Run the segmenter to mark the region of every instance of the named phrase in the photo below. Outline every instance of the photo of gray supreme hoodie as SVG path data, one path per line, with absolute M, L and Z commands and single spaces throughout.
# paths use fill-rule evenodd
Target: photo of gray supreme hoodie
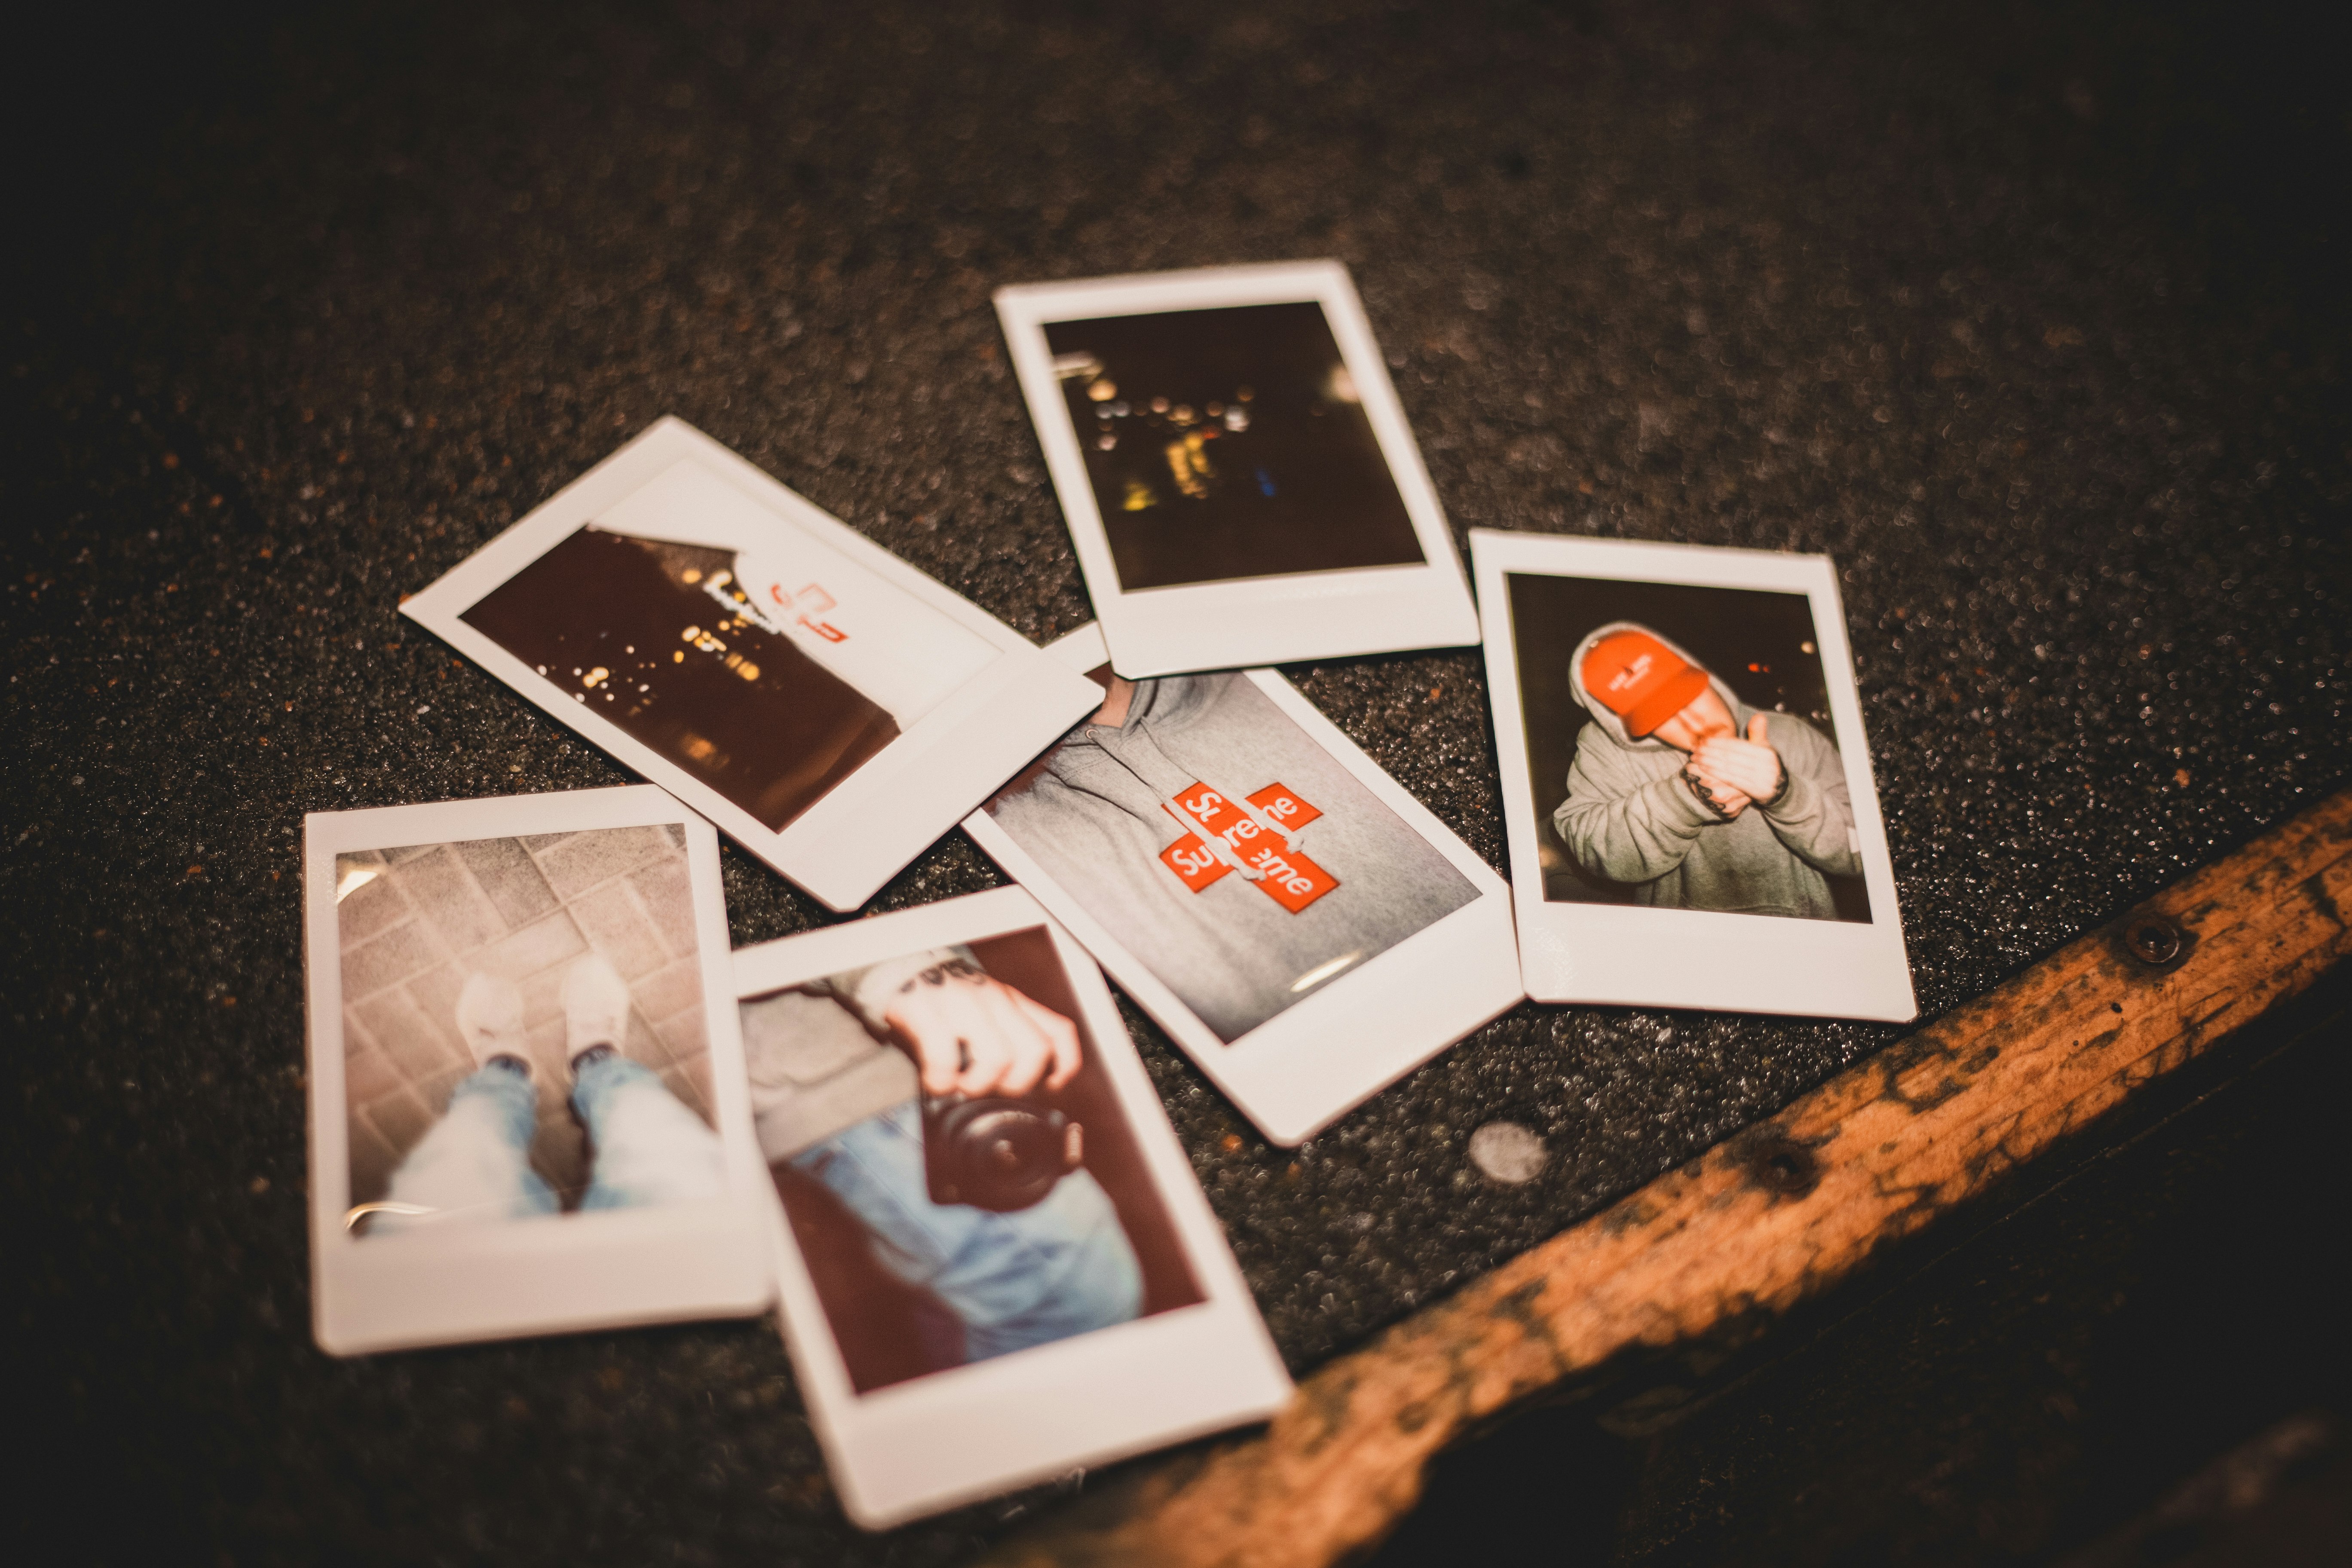
M 1580 675 L 1585 657 L 1598 640 L 1620 630 L 1637 630 L 1655 637 L 1694 668 L 1705 667 L 1651 626 L 1617 621 L 1597 628 L 1581 639 L 1569 663 L 1572 689 L 1592 718 L 1580 731 L 1565 798 L 1552 815 L 1553 826 L 1575 860 L 1593 875 L 1632 886 L 1635 902 L 1645 906 L 1821 919 L 1840 918 L 1825 875 L 1856 876 L 1862 869 L 1843 763 L 1835 746 L 1805 721 L 1785 712 L 1765 712 L 1768 740 L 1782 759 L 1789 784 L 1770 806 L 1751 806 L 1727 824 L 1700 801 L 1681 776 L 1687 754 L 1659 740 L 1628 738 L 1622 719 L 1590 694 Z M 1730 709 L 1743 739 L 1754 710 L 1710 671 L 1710 685 Z
M 1315 991 L 1477 898 L 1475 887 L 1246 679 L 1228 673 L 1139 681 L 1122 726 L 1083 724 L 1066 737 L 1033 784 L 1001 797 L 988 807 L 1000 826 L 1223 1040 L 1230 1042 Z M 1185 832 L 1174 798 L 1198 784 L 1239 803 L 1277 783 L 1322 814 L 1293 834 L 1253 806 L 1262 841 L 1301 853 L 1339 883 L 1295 913 L 1260 889 L 1240 862 L 1195 892 L 1160 856 Z

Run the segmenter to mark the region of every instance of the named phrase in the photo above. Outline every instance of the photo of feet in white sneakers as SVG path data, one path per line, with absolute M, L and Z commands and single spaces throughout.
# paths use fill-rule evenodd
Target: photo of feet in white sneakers
M 682 846 L 661 827 L 646 827 L 424 846 L 339 857 L 338 879 L 352 1181 L 350 1227 L 360 1237 L 719 1197 L 727 1190 L 721 1147 L 712 1123 L 706 1041 Z
M 511 983 L 478 972 L 469 976 L 458 1003 L 458 1026 L 480 1067 L 454 1088 L 448 1109 L 400 1165 L 370 1227 L 374 1234 L 420 1225 L 499 1220 L 559 1212 L 563 1205 L 528 1160 L 536 1103 L 520 991 Z M 593 954 L 572 962 L 562 984 L 571 1103 L 585 1130 L 594 1158 L 592 1179 L 576 1206 L 583 1211 L 719 1196 L 725 1190 L 721 1152 L 713 1130 L 674 1098 L 650 1068 L 618 1053 L 630 1005 L 627 986 L 607 961 Z

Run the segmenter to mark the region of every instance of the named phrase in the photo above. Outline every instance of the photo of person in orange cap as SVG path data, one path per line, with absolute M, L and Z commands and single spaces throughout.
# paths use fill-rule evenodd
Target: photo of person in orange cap
M 1629 887 L 1633 903 L 1654 907 L 1829 920 L 1841 919 L 1828 878 L 1858 876 L 1862 868 L 1851 799 L 1841 757 L 1831 739 L 1795 714 L 1755 709 L 1676 645 L 1645 625 L 1617 620 L 1586 634 L 1570 659 L 1570 687 L 1592 717 L 1578 732 L 1566 797 L 1552 813 L 1552 826 L 1578 865 L 1592 876 Z

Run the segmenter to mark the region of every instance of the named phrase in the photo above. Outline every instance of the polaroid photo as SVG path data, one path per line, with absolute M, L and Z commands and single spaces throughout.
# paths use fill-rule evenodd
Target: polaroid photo
M 1115 668 L 1132 679 L 1475 642 L 1477 617 L 1448 528 L 1347 268 L 1328 261 L 1201 269 L 1003 288 L 993 298 Z
M 1834 571 L 1827 556 L 1475 531 L 1472 534 L 1526 987 L 1537 1000 L 1910 1021 L 1916 1008 Z
M 1000 621 L 890 554 L 681 420 L 664 418 L 404 605 L 403 611 L 645 777 L 666 787 L 772 868 L 836 910 L 855 909 L 1097 700 L 1099 695 Z
M 783 1331 L 845 1511 L 873 1530 L 1093 1464 L 1272 1415 L 1290 1394 L 1288 1377 L 1095 964 L 1025 892 L 1009 887 L 777 941 L 737 952 L 734 970 L 757 1136 L 781 1203 L 775 1236 Z
M 1501 878 L 1276 672 L 1263 669 L 1130 681 L 1112 674 L 1098 630 L 1090 625 L 1045 650 L 1100 683 L 1100 708 L 964 821 L 971 837 L 1053 913 L 1273 1142 L 1294 1145 L 1523 998 L 1507 890 Z
M 664 791 L 640 786 L 309 815 L 304 847 L 314 1336 L 332 1354 L 658 1321 L 758 1313 L 772 1300 L 772 1279 L 760 1261 L 770 1205 L 746 1098 L 715 833 Z

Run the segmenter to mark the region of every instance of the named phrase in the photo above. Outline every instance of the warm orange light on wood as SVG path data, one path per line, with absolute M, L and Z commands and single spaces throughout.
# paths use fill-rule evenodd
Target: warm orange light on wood
M 2313 982 L 2352 950 L 2352 791 L 2337 795 L 1803 1097 L 1784 1110 L 1318 1370 L 1264 1432 L 1174 1458 L 1048 1516 L 985 1559 L 1002 1566 L 1093 1563 L 1265 1568 L 1329 1564 L 1378 1542 L 1418 1499 L 1425 1461 L 1474 1424 L 1632 1348 L 1690 1342 L 1756 1311 L 1779 1312 L 1844 1279 L 1876 1248 L 1907 1235 Z

